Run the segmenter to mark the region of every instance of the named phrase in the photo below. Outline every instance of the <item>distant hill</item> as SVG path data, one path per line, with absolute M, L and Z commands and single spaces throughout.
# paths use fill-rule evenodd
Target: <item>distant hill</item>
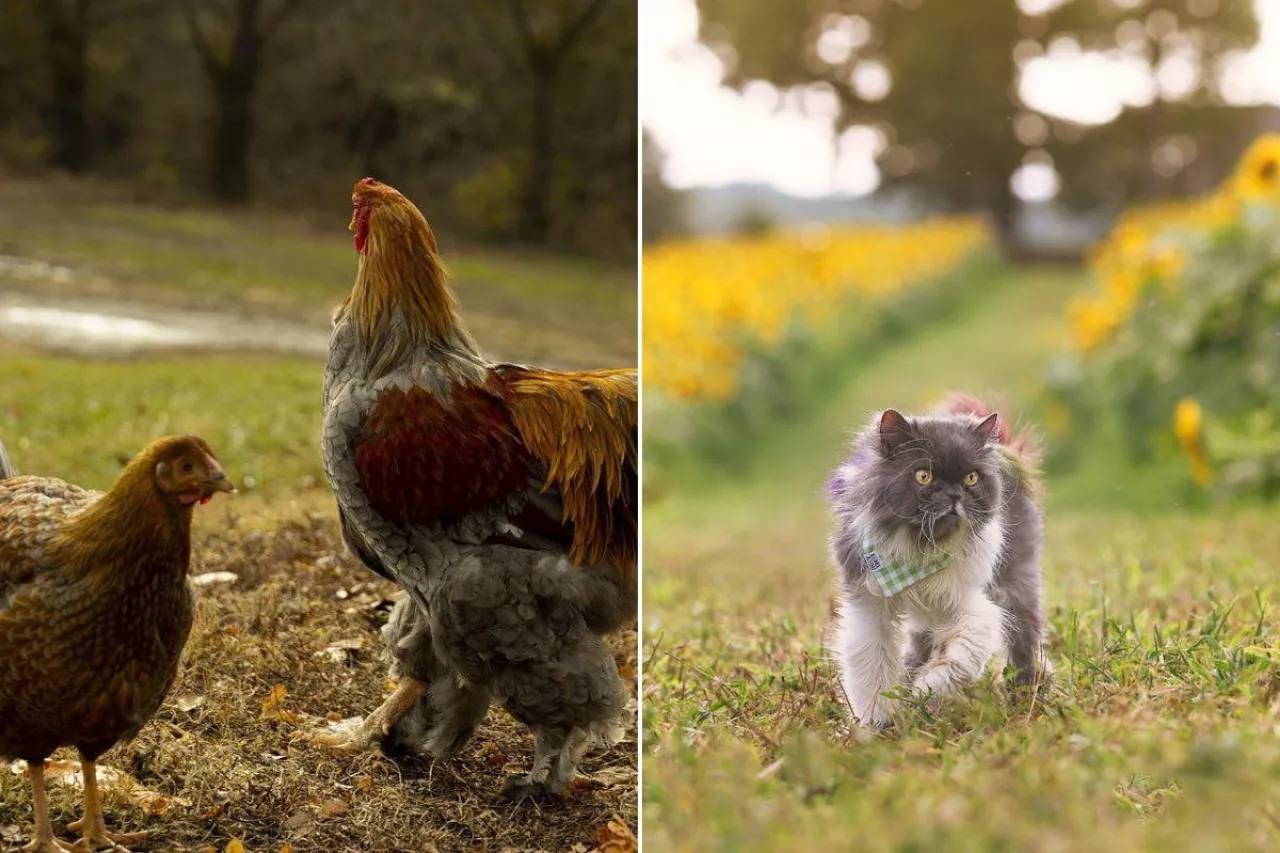
M 899 223 L 918 218 L 925 212 L 904 194 L 861 196 L 837 194 L 814 198 L 791 195 L 769 184 L 735 183 L 713 187 L 695 187 L 681 193 L 680 217 L 683 228 L 692 234 L 723 234 L 737 232 L 746 220 L 769 222 L 781 228 L 814 222 L 837 223 Z M 1108 213 L 1081 214 L 1069 212 L 1050 204 L 1027 204 L 1023 208 L 1019 242 L 1029 251 L 1078 252 L 1104 234 L 1112 219 Z
M 714 187 L 696 187 L 682 193 L 681 218 L 686 230 L 696 234 L 721 234 L 735 232 L 745 216 L 760 217 L 780 226 L 804 224 L 810 222 L 898 222 L 913 218 L 918 212 L 905 197 L 834 195 L 816 198 L 794 196 L 766 183 L 736 183 Z

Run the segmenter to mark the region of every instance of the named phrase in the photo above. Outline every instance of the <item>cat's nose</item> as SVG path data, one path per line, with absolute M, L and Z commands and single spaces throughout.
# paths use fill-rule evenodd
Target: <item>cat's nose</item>
M 966 518 L 966 512 L 962 500 L 956 498 L 953 503 L 952 509 L 955 514 L 961 518 Z

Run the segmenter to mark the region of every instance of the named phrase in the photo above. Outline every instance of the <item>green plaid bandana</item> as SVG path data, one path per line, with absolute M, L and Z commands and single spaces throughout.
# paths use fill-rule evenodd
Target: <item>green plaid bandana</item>
M 952 555 L 945 552 L 925 559 L 919 564 L 912 565 L 897 563 L 885 563 L 875 549 L 874 544 L 869 537 L 863 539 L 863 565 L 886 597 L 891 597 L 917 582 L 926 578 L 949 566 L 953 560 Z

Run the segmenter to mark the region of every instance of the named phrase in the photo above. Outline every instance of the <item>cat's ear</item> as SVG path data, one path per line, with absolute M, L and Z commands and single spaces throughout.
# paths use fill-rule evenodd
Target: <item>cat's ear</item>
M 984 445 L 993 442 L 999 441 L 1000 435 L 1000 428 L 999 417 L 997 413 L 992 413 L 973 428 L 975 433 Z
M 881 414 L 879 422 L 879 433 L 883 450 L 888 455 L 893 455 L 904 443 L 911 441 L 914 437 L 911 424 L 901 413 L 893 409 L 888 409 Z

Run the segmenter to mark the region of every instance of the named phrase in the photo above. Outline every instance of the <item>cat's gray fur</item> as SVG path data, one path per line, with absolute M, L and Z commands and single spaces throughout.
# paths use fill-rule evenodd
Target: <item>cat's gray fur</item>
M 859 720 L 878 725 L 890 723 L 894 703 L 877 697 L 904 680 L 917 690 L 942 695 L 977 677 L 991 656 L 1003 650 L 1016 670 L 1015 684 L 1041 683 L 1048 670 L 1043 651 L 1045 628 L 1040 560 L 1044 517 L 1036 495 L 1034 449 L 1024 437 L 1011 437 L 999 417 L 971 398 L 956 398 L 942 414 L 907 418 L 892 409 L 878 414 L 853 442 L 853 452 L 832 478 L 828 489 L 836 525 L 831 541 L 839 604 L 834 645 L 843 687 Z M 866 576 L 861 546 L 867 533 L 880 550 L 909 560 L 939 549 L 955 557 L 949 567 L 887 599 Z M 929 471 L 933 479 L 925 486 L 915 480 L 917 470 Z M 964 486 L 965 475 L 977 471 L 977 484 Z

